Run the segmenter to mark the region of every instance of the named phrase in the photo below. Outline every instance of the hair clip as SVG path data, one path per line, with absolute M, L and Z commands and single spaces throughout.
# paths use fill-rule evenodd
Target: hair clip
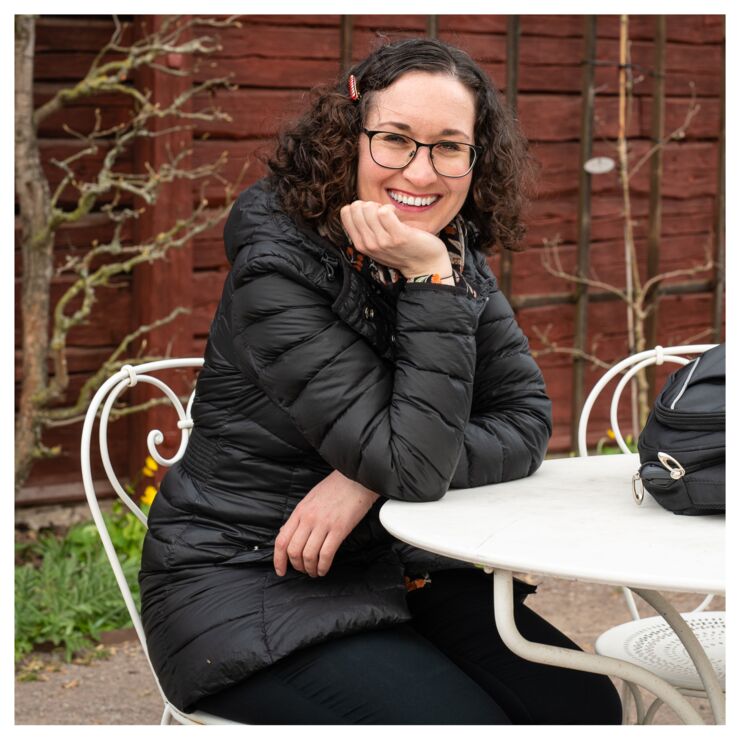
M 357 81 L 354 75 L 350 73 L 348 80 L 348 84 L 349 96 L 352 101 L 357 101 L 361 96 L 357 86 Z

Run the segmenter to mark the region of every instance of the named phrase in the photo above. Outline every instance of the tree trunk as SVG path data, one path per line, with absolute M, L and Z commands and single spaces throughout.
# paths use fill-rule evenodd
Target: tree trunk
M 33 61 L 35 34 L 35 22 L 33 16 L 15 16 L 15 183 L 20 212 L 23 269 L 21 306 L 23 331 L 22 341 L 23 375 L 21 392 L 16 415 L 15 442 L 15 485 L 17 493 L 30 472 L 31 465 L 40 448 L 41 425 L 39 411 L 44 403 L 48 380 L 47 365 L 49 325 L 50 286 L 53 270 L 53 235 L 47 228 L 51 215 L 50 192 L 41 164 L 33 115 Z

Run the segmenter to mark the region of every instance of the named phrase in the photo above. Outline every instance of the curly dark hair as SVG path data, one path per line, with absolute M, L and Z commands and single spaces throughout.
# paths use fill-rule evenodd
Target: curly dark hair
M 515 119 L 487 76 L 466 52 L 440 41 L 425 38 L 404 40 L 382 46 L 339 78 L 335 85 L 316 88 L 309 108 L 297 123 L 280 134 L 275 154 L 267 161 L 273 186 L 284 209 L 292 216 L 301 218 L 340 246 L 346 239 L 339 215 L 340 208 L 356 199 L 356 181 L 359 140 L 369 104 L 375 92 L 385 89 L 406 72 L 420 71 L 452 75 L 474 93 L 476 103 L 475 142 L 483 150 L 474 167 L 471 187 L 460 213 L 479 230 L 479 247 L 489 252 L 496 245 L 513 250 L 525 232 L 520 216 L 527 197 L 525 193 L 532 169 L 527 143 Z M 348 74 L 355 75 L 361 95 L 359 103 L 350 99 L 347 90 Z

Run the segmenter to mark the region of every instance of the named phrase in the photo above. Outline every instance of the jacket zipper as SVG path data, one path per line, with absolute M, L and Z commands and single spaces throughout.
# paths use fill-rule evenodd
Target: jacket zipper
M 325 252 L 321 256 L 321 261 L 326 271 L 328 279 L 333 282 L 336 276 L 336 270 L 339 265 L 339 260 L 335 257 Z

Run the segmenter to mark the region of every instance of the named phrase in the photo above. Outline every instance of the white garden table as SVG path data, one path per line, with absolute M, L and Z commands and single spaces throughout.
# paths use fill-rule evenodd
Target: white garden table
M 691 705 L 674 687 L 645 669 L 621 660 L 529 642 L 519 634 L 514 623 L 512 571 L 629 587 L 659 611 L 682 640 L 694 662 L 709 695 L 716 721 L 724 723 L 724 697 L 719 681 L 701 646 L 676 610 L 660 595 L 660 590 L 723 594 L 725 590 L 724 516 L 682 517 L 662 509 L 646 492 L 643 505 L 638 507 L 632 497 L 631 480 L 640 463 L 637 455 L 612 455 L 548 460 L 532 477 L 495 485 L 449 491 L 441 500 L 427 503 L 386 502 L 379 515 L 387 530 L 403 541 L 429 551 L 483 566 L 494 575 L 493 596 L 496 624 L 505 643 L 516 654 L 533 661 L 619 677 L 647 688 L 671 707 L 686 724 L 702 724 L 701 718 Z

